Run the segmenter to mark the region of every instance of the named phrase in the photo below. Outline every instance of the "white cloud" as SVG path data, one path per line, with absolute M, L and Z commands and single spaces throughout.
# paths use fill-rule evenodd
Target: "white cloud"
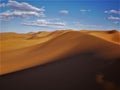
M 116 25 L 119 24 L 119 20 L 120 20 L 119 14 L 120 15 L 120 10 L 114 10 L 113 8 L 112 10 L 104 11 L 104 13 L 106 13 L 106 14 L 110 14 L 111 16 L 108 16 L 107 19 L 113 21 L 112 23 L 116 24 Z M 113 16 L 113 14 L 116 14 L 117 16 Z M 112 14 L 112 15 L 111 14 Z
M 62 10 L 60 11 L 59 12 L 59 13 L 64 14 L 68 14 L 70 12 L 67 10 Z
M 54 25 L 65 26 L 65 23 L 61 22 L 52 22 L 48 20 L 44 19 L 39 19 L 35 22 L 39 24 L 50 25 Z
M 116 21 L 112 23 L 116 24 L 120 24 L 120 22 Z
M 7 5 L 5 3 L 1 3 L 0 6 L 0 8 L 5 7 Z
M 120 20 L 120 17 L 110 16 L 106 19 L 111 20 Z
M 31 16 L 44 17 L 45 16 L 44 13 L 41 12 L 41 13 L 36 12 L 32 11 L 27 12 L 29 11 L 5 11 L 7 12 L 0 13 L 0 19 L 2 20 L 7 19 L 13 17 L 13 18 L 16 17 L 26 17 Z
M 72 23 L 76 26 L 83 27 L 92 28 L 96 28 L 100 27 L 99 28 L 104 26 L 92 24 L 88 25 L 89 24 L 82 24 L 79 22 L 74 22 Z
M 80 12 L 90 12 L 92 10 L 82 9 L 81 8 Z
M 23 25 L 28 26 L 32 26 L 43 27 L 47 28 L 45 27 L 49 28 L 47 27 L 52 28 L 64 28 L 65 25 L 67 25 L 63 22 L 57 22 L 44 19 L 39 19 L 35 21 L 29 21 L 22 23 Z
M 45 11 L 44 7 L 42 8 L 38 8 L 31 5 L 27 3 L 23 2 L 20 3 L 16 1 L 9 0 L 7 4 L 4 6 L 7 6 L 11 9 L 13 10 L 5 11 L 0 13 L 0 20 L 5 20 L 5 21 L 9 19 L 12 19 L 16 17 L 24 17 L 28 18 L 29 16 L 44 17 L 45 16 L 44 11 Z
M 16 10 L 27 11 L 41 12 L 45 11 L 45 9 L 43 8 L 38 8 L 31 5 L 25 2 L 22 2 L 20 3 L 16 1 L 13 1 L 9 0 L 7 5 L 8 7 Z
M 120 10 L 115 10 L 111 9 L 113 10 L 104 11 L 104 13 L 113 14 L 120 14 Z

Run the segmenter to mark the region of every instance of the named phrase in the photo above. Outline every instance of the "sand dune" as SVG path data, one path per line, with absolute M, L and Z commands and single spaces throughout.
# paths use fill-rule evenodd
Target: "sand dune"
M 96 51 L 96 57 L 101 57 L 107 60 L 113 60 L 119 58 L 120 50 L 120 46 L 102 39 L 98 38 L 94 36 L 88 35 L 88 34 L 77 31 L 58 31 L 54 32 L 48 33 L 44 32 L 40 33 L 36 33 L 38 38 L 33 38 L 34 34 L 30 35 L 21 36 L 20 38 L 32 37 L 32 38 L 27 39 L 29 43 L 29 39 L 35 40 L 35 43 L 33 43 L 31 40 L 29 45 L 29 46 L 26 47 L 24 42 L 27 41 L 21 42 L 18 41 L 10 43 L 11 41 L 8 42 L 14 46 L 12 47 L 10 47 L 9 51 L 5 50 L 7 51 L 2 50 L 1 55 L 1 70 L 0 75 L 20 70 L 38 65 L 44 64 L 55 60 L 58 59 L 79 53 L 86 52 Z M 3 46 L 4 48 L 9 47 L 7 43 L 6 46 L 2 43 L 3 47 L 2 47 L 4 50 Z M 41 43 L 41 39 L 45 40 L 44 43 Z M 49 40 L 47 40 L 44 38 L 49 38 Z M 19 48 L 19 45 L 20 43 L 22 44 Z M 38 45 L 34 45 L 34 44 L 37 44 Z M 17 39 L 16 37 L 15 40 Z M 41 34 L 43 35 L 40 35 Z
M 83 30 L 79 32 L 82 32 L 87 33 L 94 36 L 101 38 L 114 43 L 119 44 L 120 44 L 120 32 L 116 31 L 117 30 L 105 31 L 94 31 Z
M 32 46 L 46 42 L 54 38 L 58 37 L 58 36 L 68 32 L 70 32 L 73 30 L 64 30 L 60 31 L 48 32 L 43 31 L 35 33 L 33 32 L 28 33 L 24 34 L 20 34 L 11 32 L 5 33 L 0 33 L 0 45 L 1 49 L 0 52 L 3 51 L 8 51 L 18 49 L 27 47 Z M 95 31 L 81 30 L 80 32 L 95 36 L 111 42 L 118 44 L 120 44 L 120 32 L 113 30 L 115 31 Z
M 66 31 L 61 31 L 49 32 L 41 31 L 43 32 L 33 33 L 34 32 L 30 33 L 32 32 L 25 34 L 21 34 L 15 33 L 9 32 L 11 33 L 0 33 L 0 45 L 1 49 L 0 52 L 3 51 L 8 51 L 22 48 L 32 46 L 38 44 L 43 43 L 52 39 L 62 34 L 68 32 Z
M 29 90 L 64 90 L 99 90 L 119 90 L 119 86 L 120 84 L 119 80 L 120 70 L 120 58 L 120 54 L 119 35 L 117 31 L 75 31 L 67 30 L 65 31 L 44 32 L 30 33 L 25 34 L 9 33 L 2 33 L 0 34 L 0 38 L 1 42 L 0 43 L 1 48 L 0 51 L 0 60 L 1 64 L 0 68 L 0 75 L 2 75 L 1 82 L 0 80 L 0 85 L 1 89 L 6 90 L 10 89 L 12 90 L 16 89 L 17 90 Z M 16 72 L 17 71 L 22 71 L 20 72 Z M 11 73 L 11 72 L 15 72 L 15 73 Z M 10 73 L 12 74 L 7 74 Z M 12 79 L 7 79 L 10 78 Z
M 1 61 L 1 67 L 0 75 L 2 75 L 2 77 L 0 81 L 0 86 L 2 90 L 9 90 L 7 89 L 16 90 L 119 90 L 120 80 L 119 78 L 120 74 L 120 46 L 116 38 L 113 39 L 113 36 L 118 38 L 117 34 L 115 34 L 119 32 L 110 32 L 106 31 L 102 32 L 94 31 L 72 31 L 67 30 L 67 31 L 44 32 L 43 32 L 23 34 L 10 33 L 4 33 L 1 40 L 2 42 L 2 48 L 0 52 L 1 56 L 0 63 Z M 4 45 L 6 41 L 6 45 L 4 47 Z M 11 47 L 9 48 L 6 47 Z M 18 72 L 15 71 L 20 71 Z M 10 72 L 15 72 L 13 73 Z M 7 73 L 12 73 L 10 74 Z

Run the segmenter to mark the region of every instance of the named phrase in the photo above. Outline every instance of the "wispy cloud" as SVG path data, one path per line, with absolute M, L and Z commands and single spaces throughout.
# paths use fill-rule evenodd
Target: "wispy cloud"
M 89 24 L 82 24 L 79 22 L 74 22 L 72 23 L 76 26 L 83 27 L 92 28 L 96 28 L 100 27 L 99 28 L 104 26 L 100 25 L 97 25 L 93 24 L 87 25 Z
M 120 10 L 116 10 L 112 9 L 113 10 L 108 10 L 104 11 L 104 13 L 113 14 L 120 14 Z
M 1 3 L 0 6 L 0 8 L 5 7 L 7 5 L 5 3 Z
M 41 12 L 45 11 L 45 9 L 43 8 L 38 8 L 31 5 L 25 2 L 22 2 L 20 3 L 16 1 L 12 1 L 10 0 L 7 5 L 8 7 L 16 10 L 27 11 Z
M 37 16 L 37 17 L 43 17 L 44 16 L 44 13 L 38 13 L 38 12 L 29 11 L 28 13 L 27 11 L 12 11 L 12 12 L 11 11 L 6 11 L 6 12 L 0 13 L 0 19 L 3 19 L 4 20 L 12 18 L 11 19 L 15 17 L 22 17 L 23 18 L 24 17 L 24 18 L 29 16 Z M 11 18 L 11 17 L 13 17 Z
M 110 16 L 106 19 L 111 20 L 120 20 L 120 17 Z
M 55 22 L 57 21 L 53 21 L 45 19 L 39 19 L 35 21 L 28 21 L 21 24 L 28 26 L 33 26 L 42 27 L 49 28 L 47 27 L 52 28 L 65 28 L 63 27 L 67 24 L 63 22 L 57 22 L 59 21 Z
M 117 25 L 119 24 L 120 18 L 120 10 L 116 10 L 112 9 L 113 10 L 107 10 L 103 12 L 107 14 L 109 15 L 111 15 L 107 17 L 107 20 L 111 20 L 112 22 L 113 23 Z M 113 17 L 113 15 L 114 15 L 114 16 Z M 117 16 L 116 17 L 116 15 L 117 15 Z
M 68 14 L 70 12 L 67 10 L 60 10 L 59 13 L 64 14 Z
M 91 12 L 91 10 L 85 9 L 81 9 L 80 12 Z
M 119 25 L 120 23 L 120 22 L 116 21 L 112 23 Z

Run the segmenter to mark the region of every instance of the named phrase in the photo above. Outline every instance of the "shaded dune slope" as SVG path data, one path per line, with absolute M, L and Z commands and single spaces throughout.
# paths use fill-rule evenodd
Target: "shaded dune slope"
M 6 75 L 1 77 L 0 84 L 1 89 L 6 90 L 10 89 L 15 90 L 118 90 L 116 89 L 104 89 L 104 87 L 96 82 L 96 75 L 100 72 L 102 72 L 104 75 L 105 73 L 105 80 L 111 81 L 118 85 L 119 87 L 120 83 L 118 81 L 120 80 L 119 78 L 120 72 L 120 68 L 116 68 L 120 66 L 120 62 L 117 62 L 117 64 L 112 63 L 114 64 L 109 65 L 110 61 L 105 62 L 104 59 L 96 57 L 95 57 L 93 53 L 81 53 L 60 59 L 56 59 L 56 62 L 51 63 L 42 65 L 37 67 L 32 68 L 18 72 Z M 103 67 L 106 66 L 108 67 Z

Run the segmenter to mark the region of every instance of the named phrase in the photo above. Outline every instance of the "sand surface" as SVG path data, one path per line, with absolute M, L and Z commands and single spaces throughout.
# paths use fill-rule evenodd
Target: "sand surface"
M 119 43 L 120 43 L 119 39 L 120 35 L 118 31 L 77 31 L 65 30 L 63 31 L 46 32 L 30 33 L 25 34 L 9 33 L 1 33 L 0 36 L 0 41 L 1 39 L 0 45 L 1 49 L 0 50 L 0 60 L 1 64 L 0 68 L 0 75 L 2 75 L 2 78 L 0 83 L 2 86 L 3 90 L 8 90 L 6 89 L 11 88 L 11 90 L 116 90 L 118 90 L 114 88 L 120 88 L 115 85 L 120 84 L 119 79 L 116 79 L 116 77 L 119 78 L 115 73 L 119 76 L 120 64 L 120 47 Z M 107 87 L 111 85 L 113 85 L 110 89 Z M 27 84 L 27 83 L 27 81 L 29 86 L 23 86 Z M 6 79 L 8 78 L 13 78 L 10 80 Z M 8 87 L 4 87 L 5 83 Z M 105 77 L 104 79 L 100 77 Z M 13 87 L 14 83 L 16 85 Z M 21 72 L 16 72 L 16 71 L 20 71 Z M 102 89 L 101 89 L 101 85 L 102 85 Z M 21 89 L 19 88 L 17 87 L 21 87 Z M 111 72 L 114 71 L 114 73 Z M 11 73 L 14 72 L 16 73 Z M 12 74 L 7 74 L 10 73 Z M 100 74 L 102 73 L 103 75 Z

